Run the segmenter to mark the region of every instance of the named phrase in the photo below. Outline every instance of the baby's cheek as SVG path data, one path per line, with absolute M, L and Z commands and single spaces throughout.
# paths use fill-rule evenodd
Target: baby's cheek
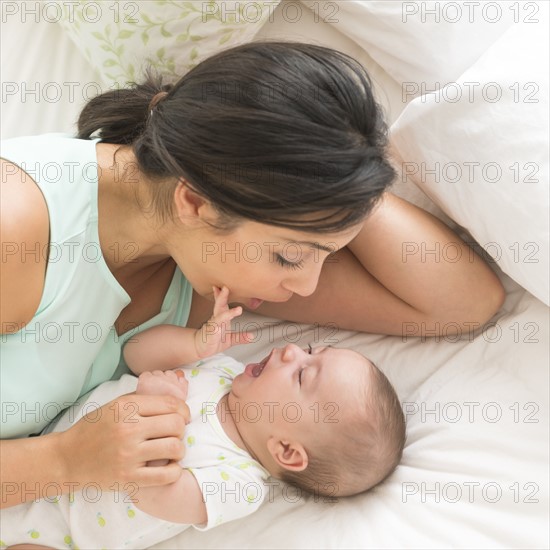
M 282 407 L 284 407 L 290 401 L 288 391 L 284 389 L 278 380 L 270 380 L 266 378 L 256 385 L 254 396 L 259 403 L 270 403 L 266 406 L 276 407 L 274 409 L 280 413 Z

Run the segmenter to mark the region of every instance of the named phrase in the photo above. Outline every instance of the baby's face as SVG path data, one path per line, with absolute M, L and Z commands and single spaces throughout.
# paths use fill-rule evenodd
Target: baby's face
M 274 348 L 269 356 L 258 363 L 248 364 L 244 372 L 234 379 L 232 387 L 232 401 L 238 405 L 241 419 L 247 422 L 255 438 L 278 436 L 296 439 L 306 446 L 311 440 L 321 444 L 320 437 L 330 439 L 331 429 L 337 429 L 339 422 L 344 422 L 354 407 L 364 405 L 365 390 L 374 367 L 366 358 L 352 350 L 322 346 L 311 349 L 302 349 L 292 343 L 282 348 Z

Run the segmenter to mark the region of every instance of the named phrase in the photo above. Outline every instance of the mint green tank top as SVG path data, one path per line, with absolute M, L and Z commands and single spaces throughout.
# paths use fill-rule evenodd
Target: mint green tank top
M 25 261 L 36 261 L 39 253 L 48 258 L 43 295 L 33 319 L 19 332 L 0 335 L 0 403 L 1 409 L 0 438 L 5 439 L 22 437 L 38 433 L 64 409 L 102 382 L 119 377 L 128 370 L 121 353 L 124 343 L 136 333 L 159 324 L 186 325 L 191 305 L 192 287 L 177 267 L 158 316 L 118 337 L 113 325 L 120 313 L 132 300 L 110 271 L 101 254 L 98 232 L 98 182 L 96 144 L 99 140 L 80 140 L 66 134 L 51 133 L 38 136 L 20 137 L 1 141 L 0 156 L 18 166 L 39 185 L 49 212 L 50 234 L 49 258 L 48 249 L 40 250 L 32 243 L 18 251 L 8 246 L 2 253 L 22 254 Z M 133 251 L 120 250 L 120 255 L 129 254 Z

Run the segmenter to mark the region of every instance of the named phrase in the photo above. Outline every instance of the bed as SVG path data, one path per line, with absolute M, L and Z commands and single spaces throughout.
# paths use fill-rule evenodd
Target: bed
M 284 2 L 261 3 L 268 14 L 255 20 L 249 12 L 244 32 L 232 34 L 218 49 L 240 40 L 276 39 L 308 41 L 342 50 L 359 60 L 369 70 L 391 127 L 392 154 L 400 175 L 392 191 L 439 217 L 488 259 L 506 289 L 506 302 L 488 324 L 467 334 L 422 335 L 417 327 L 408 327 L 402 337 L 357 333 L 333 327 L 288 323 L 248 313 L 238 320 L 243 329 L 256 331 L 257 341 L 228 351 L 239 361 L 259 360 L 273 347 L 288 343 L 353 347 L 374 360 L 395 386 L 408 421 L 407 439 L 402 462 L 389 479 L 368 494 L 333 501 L 300 494 L 280 483 L 273 486 L 270 499 L 255 515 L 203 532 L 191 529 L 152 548 L 549 548 L 549 451 L 548 144 L 548 5 L 544 2 L 481 2 L 473 12 L 462 2 Z M 78 28 L 57 17 L 49 3 L 25 2 L 2 2 L 2 138 L 46 132 L 73 132 L 75 119 L 87 96 L 125 75 L 108 75 L 113 65 L 100 57 L 106 50 L 92 51 L 88 39 L 101 28 L 91 11 Z M 104 14 L 137 6 L 141 10 L 168 10 L 174 2 L 101 2 Z M 193 51 L 194 45 L 181 41 L 181 49 L 194 63 L 213 46 Z M 178 2 L 190 11 L 200 4 L 212 9 L 221 3 Z M 164 27 L 166 43 L 174 42 L 170 28 Z

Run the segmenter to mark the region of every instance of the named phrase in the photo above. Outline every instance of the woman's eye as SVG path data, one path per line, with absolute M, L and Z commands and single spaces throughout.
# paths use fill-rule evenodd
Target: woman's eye
M 275 258 L 276 256 L 276 261 L 283 267 L 290 269 L 301 269 L 303 266 L 303 260 L 300 261 L 296 263 L 290 262 L 280 255 L 276 253 Z

